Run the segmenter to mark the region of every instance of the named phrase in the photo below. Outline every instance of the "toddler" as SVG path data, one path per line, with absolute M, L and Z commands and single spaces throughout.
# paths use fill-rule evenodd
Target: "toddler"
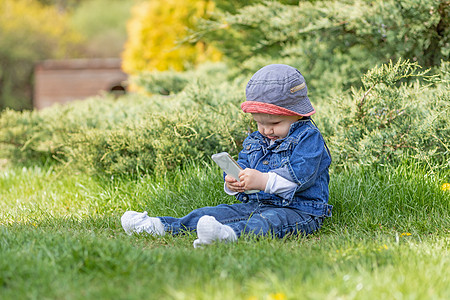
M 270 235 L 281 238 L 288 234 L 301 234 L 305 235 L 315 232 L 321 227 L 324 217 L 331 216 L 332 206 L 328 204 L 329 192 L 329 166 L 331 162 L 331 156 L 320 132 L 310 117 L 315 112 L 307 95 L 307 86 L 304 78 L 298 70 L 288 65 L 274 64 L 263 67 L 252 76 L 246 87 L 246 101 L 240 106 L 245 113 L 250 113 L 257 124 L 258 130 L 250 134 L 243 143 L 243 149 L 239 154 L 237 162 L 243 169 L 239 174 L 239 181 L 226 174 L 224 188 L 227 194 L 235 196 L 240 202 L 232 205 L 223 204 L 213 207 L 205 207 L 194 210 L 182 218 L 166 217 L 149 217 L 146 212 L 140 213 L 132 211 L 125 212 L 121 219 L 123 228 L 128 234 L 145 232 L 152 235 L 163 235 L 167 232 L 178 234 L 184 230 L 196 230 L 198 238 L 194 242 L 194 247 L 216 241 L 230 242 L 235 241 L 243 234 Z M 247 190 L 261 190 L 256 193 L 246 194 Z

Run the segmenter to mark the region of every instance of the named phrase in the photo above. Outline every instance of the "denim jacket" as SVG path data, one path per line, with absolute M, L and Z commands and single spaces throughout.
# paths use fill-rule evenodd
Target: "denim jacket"
M 283 207 L 293 207 L 311 215 L 320 217 L 331 216 L 332 206 L 328 204 L 329 192 L 328 186 L 329 182 L 329 166 L 331 162 L 331 158 L 322 136 L 317 127 L 313 123 L 310 118 L 300 120 L 292 124 L 288 134 L 285 138 L 277 140 L 271 146 L 268 140 L 258 131 L 251 133 L 245 140 L 243 144 L 243 150 L 239 153 L 238 162 L 241 167 L 255 169 L 262 172 L 273 172 L 297 184 L 296 188 L 287 192 L 279 194 L 269 194 L 262 191 L 253 194 L 237 193 L 236 198 L 242 202 L 256 201 L 266 204 L 270 204 Z

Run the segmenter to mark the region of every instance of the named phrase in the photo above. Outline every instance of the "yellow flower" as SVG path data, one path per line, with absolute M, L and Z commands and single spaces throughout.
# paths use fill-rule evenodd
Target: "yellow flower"
M 378 248 L 379 251 L 386 250 L 388 249 L 388 247 L 385 243 L 384 245 Z
M 442 183 L 441 190 L 444 191 L 450 191 L 450 183 L 444 183 L 443 185 Z
M 286 299 L 286 295 L 283 293 L 277 293 L 273 294 L 270 294 L 269 297 L 270 300 L 284 300 Z
M 403 233 L 401 233 L 401 236 L 411 236 L 411 233 L 407 232 Z

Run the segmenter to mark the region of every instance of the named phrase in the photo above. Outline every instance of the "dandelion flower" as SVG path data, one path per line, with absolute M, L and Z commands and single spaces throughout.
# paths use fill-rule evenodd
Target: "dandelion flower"
M 274 300 L 284 300 L 286 299 L 286 295 L 283 293 L 274 293 L 276 294 L 271 294 L 269 295 L 269 299 Z
M 407 232 L 403 232 L 405 233 L 401 233 L 402 238 L 404 236 L 411 236 L 411 233 Z
M 450 183 L 444 183 L 443 185 L 442 183 L 441 190 L 444 191 L 450 191 Z

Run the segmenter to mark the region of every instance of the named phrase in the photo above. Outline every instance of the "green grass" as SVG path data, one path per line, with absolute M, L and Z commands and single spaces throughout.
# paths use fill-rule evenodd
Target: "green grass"
M 235 202 L 233 198 L 224 194 L 219 170 L 206 164 L 194 164 L 186 169 L 159 177 L 127 178 L 91 178 L 84 174 L 38 167 L 21 169 L 12 167 L 0 170 L 0 299 L 339 299 L 450 299 L 450 271 L 450 192 L 439 190 L 442 183 L 450 181 L 448 172 L 428 173 L 416 166 L 406 165 L 395 168 L 383 167 L 332 172 L 331 202 L 334 206 L 333 218 L 327 220 L 319 233 L 305 238 L 293 237 L 280 240 L 247 236 L 233 244 L 217 244 L 197 250 L 191 246 L 196 234 L 156 238 L 146 235 L 126 236 L 120 225 L 120 215 L 127 210 L 147 210 L 150 215 L 182 216 L 197 207 Z

